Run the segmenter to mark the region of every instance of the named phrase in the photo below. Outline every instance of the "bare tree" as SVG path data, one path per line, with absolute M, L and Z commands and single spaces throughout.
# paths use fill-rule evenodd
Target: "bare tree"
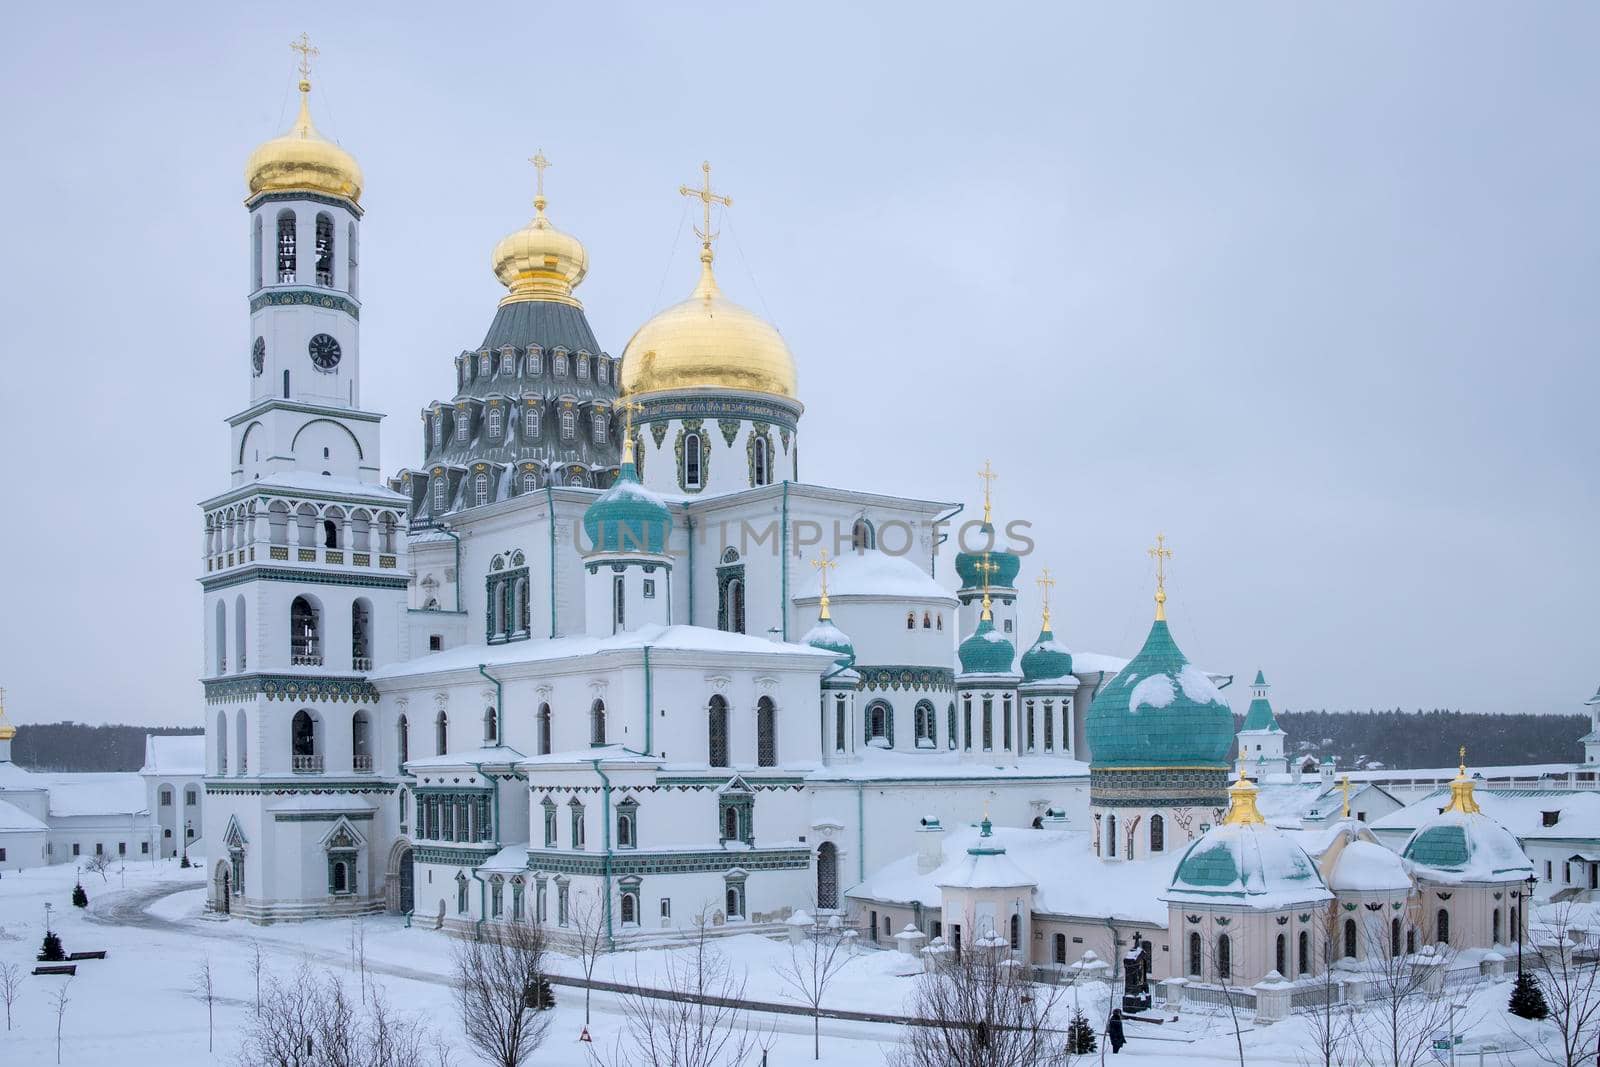
M 216 997 L 214 974 L 208 955 L 203 958 L 193 975 L 191 989 L 193 995 L 205 1003 L 208 1015 L 208 1052 L 214 1052 L 214 1009 Z
M 1434 925 L 1424 922 L 1415 927 L 1422 947 L 1415 955 L 1404 951 L 1410 943 L 1396 945 L 1396 932 L 1378 911 L 1362 917 L 1346 914 L 1341 924 L 1356 923 L 1355 937 L 1350 936 L 1347 925 L 1342 936 L 1347 952 L 1352 940 L 1364 946 L 1364 959 L 1354 962 L 1369 988 L 1365 1027 L 1361 1028 L 1360 1038 L 1366 1061 L 1386 1067 L 1413 1067 L 1431 1058 L 1431 1046 L 1436 1034 L 1447 1027 L 1451 1019 L 1451 998 L 1443 991 L 1443 980 L 1457 955 L 1447 942 L 1433 943 Z
M 851 957 L 848 938 L 843 937 L 843 926 L 830 927 L 814 921 L 803 943 L 791 943 L 789 961 L 777 965 L 777 974 L 786 986 L 794 991 L 812 1010 L 814 1045 L 814 1059 L 820 1059 L 820 1022 L 822 1001 L 832 980 L 848 963 Z
M 708 907 L 696 917 L 697 935 L 684 947 L 667 953 L 663 972 L 650 980 L 634 971 L 634 991 L 622 997 L 623 1030 L 607 1053 L 590 1046 L 591 1061 L 609 1067 L 744 1067 L 769 1040 L 745 1008 L 747 973 L 735 969 L 709 939 Z
M 603 909 L 604 901 L 598 893 L 578 892 L 570 901 L 567 909 L 573 944 L 585 979 L 584 1000 L 584 1022 L 586 1026 L 590 1023 L 590 1006 L 593 976 L 598 960 L 605 952 L 607 945 Z
M 0 1000 L 4 1001 L 6 1012 L 6 1028 L 8 1032 L 12 1029 L 12 1007 L 20 995 L 22 970 L 18 965 L 10 963 L 0 963 Z
M 366 939 L 364 926 L 360 919 L 352 920 L 350 940 L 352 968 L 359 976 L 360 987 L 365 994 L 367 981 L 366 954 L 365 943 Z
M 104 883 L 108 881 L 108 872 L 110 864 L 110 857 L 108 853 L 100 852 L 89 858 L 84 864 L 84 869 L 100 874 Z
M 1555 1040 L 1542 1036 L 1534 1045 L 1535 1052 L 1546 1062 L 1571 1067 L 1586 1061 L 1600 1036 L 1600 972 L 1596 966 L 1597 935 L 1600 931 L 1586 914 L 1568 904 L 1559 904 L 1545 912 L 1538 927 L 1532 967 L 1550 1013 L 1548 1022 L 1554 1026 Z
M 61 1064 L 62 1031 L 65 1011 L 69 1000 L 68 994 L 72 980 L 68 978 L 52 995 L 57 1019 L 56 1044 L 56 1064 Z
M 1032 983 L 1026 965 L 1010 958 L 1002 938 L 983 939 L 935 972 L 920 977 L 907 1012 L 917 1021 L 906 1028 L 905 1036 L 889 1058 L 894 1067 L 1055 1067 L 1072 1061 L 1066 1043 L 1065 1018 L 1057 1018 L 1056 1008 L 1066 986 Z
M 258 1014 L 261 1009 L 262 978 L 265 972 L 265 960 L 263 951 L 259 940 L 251 938 L 249 942 L 251 954 L 250 965 L 255 985 L 255 998 L 254 1009 Z
M 1243 1027 L 1239 1009 L 1244 988 L 1234 981 L 1237 964 L 1231 947 L 1235 942 L 1229 941 L 1230 948 L 1225 956 L 1222 950 L 1222 935 L 1209 943 L 1202 937 L 1200 941 L 1201 968 L 1204 984 L 1212 986 L 1220 992 L 1227 1010 L 1235 1039 L 1237 1056 L 1241 1067 L 1245 1066 L 1245 1056 L 1242 1039 Z
M 1351 1067 L 1359 1061 L 1358 1026 L 1352 1007 L 1342 1003 L 1341 984 L 1334 966 L 1338 958 L 1338 920 L 1330 905 L 1317 925 L 1311 950 L 1317 969 L 1315 1003 L 1304 1013 L 1311 1045 L 1298 1058 L 1304 1067 Z
M 242 1067 L 423 1067 L 426 1061 L 425 1048 L 434 1038 L 419 1022 L 396 1015 L 375 987 L 364 1000 L 350 998 L 345 986 L 330 973 L 318 973 L 303 965 L 287 983 L 270 977 L 260 1007 L 247 1027 L 239 1061 Z
M 456 995 L 468 1041 L 482 1059 L 502 1067 L 519 1067 L 545 1039 L 552 1019 L 535 1008 L 545 973 L 545 941 L 542 927 L 516 922 L 485 924 L 480 939 L 457 942 L 454 948 Z

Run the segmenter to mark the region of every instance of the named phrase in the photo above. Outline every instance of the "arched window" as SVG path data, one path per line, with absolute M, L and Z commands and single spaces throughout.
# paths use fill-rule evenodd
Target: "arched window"
M 1149 830 L 1149 848 L 1152 853 L 1164 852 L 1164 817 L 1159 814 L 1153 814 L 1150 819 Z M 1280 974 L 1286 972 L 1280 967 Z
M 729 885 L 725 893 L 725 900 L 728 919 L 742 918 L 744 913 L 742 887 L 738 885 Z
M 247 714 L 243 708 L 236 712 L 235 727 L 235 740 L 237 759 L 236 774 L 241 775 L 246 774 L 248 769 L 247 759 L 248 747 Z
M 562 440 L 572 440 L 575 435 L 575 412 L 569 408 L 564 408 L 560 413 L 559 423 Z
M 253 219 L 252 242 L 252 290 L 263 288 L 263 227 L 262 218 L 258 215 Z
M 1009 925 L 1009 937 L 1010 947 L 1012 951 L 1017 951 L 1020 947 L 1021 938 L 1020 935 L 1020 914 L 1013 913 L 1010 918 Z
M 1064 965 L 1067 961 L 1067 935 L 1063 933 L 1056 933 L 1053 939 L 1053 962 L 1058 965 Z
M 222 775 L 227 774 L 228 758 L 228 745 L 226 712 L 219 712 L 217 717 L 216 726 L 215 750 L 216 754 L 217 774 Z
M 474 479 L 474 488 L 475 506 L 482 506 L 489 502 L 489 479 L 487 473 L 478 473 Z
M 630 891 L 625 891 L 621 894 L 620 907 L 621 922 L 625 925 L 636 925 L 638 920 L 637 914 L 638 910 L 637 895 Z
M 768 448 L 767 440 L 758 437 L 754 442 L 753 453 L 753 486 L 765 486 L 770 480 Z
M 993 747 L 993 702 L 992 697 L 985 695 L 981 700 L 981 724 L 982 734 L 981 738 L 983 751 L 991 751 Z
M 1287 939 L 1285 934 L 1280 933 L 1276 936 L 1275 951 L 1275 968 L 1279 976 L 1286 976 L 1289 969 L 1287 955 Z
M 372 669 L 372 608 L 370 602 L 363 598 L 359 598 L 352 603 L 352 668 L 357 671 L 366 671 Z
M 877 747 L 892 747 L 892 709 L 885 701 L 877 700 L 870 703 L 866 711 L 865 739 L 868 744 L 878 740 L 884 743 Z
M 290 399 L 290 370 L 284 369 L 282 379 L 282 395 L 284 399 Z
M 524 471 L 521 476 L 522 494 L 530 494 L 536 492 L 538 487 L 536 473 L 532 471 Z
M 539 440 L 541 433 L 541 425 L 538 407 L 528 406 L 524 412 L 524 435 L 531 440 Z M 538 364 L 530 362 L 530 367 Z
M 957 746 L 957 725 L 955 705 L 953 701 L 948 704 L 947 713 L 947 749 L 954 751 Z
M 1400 918 L 1391 918 L 1390 931 L 1390 940 L 1389 951 L 1391 956 L 1400 956 L 1402 948 L 1402 928 Z M 1495 912 L 1496 925 L 1498 928 L 1498 911 Z M 1495 941 L 1499 941 L 1497 928 Z
M 1221 979 L 1231 978 L 1231 941 L 1229 935 L 1223 934 L 1218 937 L 1216 954 L 1217 958 L 1217 976 Z
M 698 489 L 702 487 L 702 439 L 698 433 L 688 433 L 685 438 L 683 448 L 683 458 L 682 481 L 685 489 Z
M 409 738 L 408 719 L 403 713 L 399 718 L 397 724 L 397 737 L 400 771 L 404 773 L 404 767 L 409 758 Z
M 291 663 L 296 666 L 320 666 L 322 662 L 322 651 L 320 641 L 320 607 L 307 596 L 296 596 L 291 604 Z
M 498 726 L 495 706 L 486 707 L 483 717 L 484 740 L 487 746 L 497 744 L 498 736 Z
M 1203 976 L 1203 942 L 1201 936 L 1198 932 L 1192 932 L 1189 936 L 1188 967 L 1188 975 L 1196 977 Z
M 219 675 L 225 673 L 227 669 L 226 614 L 225 604 L 219 600 L 215 606 L 214 665 L 214 673 Z
M 358 771 L 369 771 L 373 769 L 370 735 L 370 722 L 368 714 L 365 710 L 358 710 L 352 715 L 351 730 L 353 768 Z
M 324 548 L 336 550 L 339 546 L 339 525 L 332 519 L 324 519 L 322 525 Z
M 316 723 L 309 711 L 302 709 L 295 713 L 291 721 L 291 752 L 294 759 L 294 770 L 313 770 L 317 751 L 317 738 Z
M 1492 909 L 1492 937 L 1491 941 L 1492 945 L 1498 945 L 1502 942 L 1501 913 L 1499 908 Z
M 245 600 L 242 594 L 236 597 L 235 606 L 235 653 L 236 669 L 240 671 L 247 669 L 247 628 Z
M 359 260 L 357 242 L 357 229 L 355 223 L 351 221 L 347 228 L 347 289 L 353 298 L 359 295 L 358 284 Z
M 1439 908 L 1436 917 L 1436 926 L 1437 942 L 1447 946 L 1450 942 L 1449 912 L 1444 908 Z
M 468 886 L 466 876 L 459 872 L 456 878 L 457 886 L 457 914 L 465 914 L 468 909 Z
M 845 695 L 839 694 L 835 696 L 835 751 L 844 753 L 847 749 L 846 700 Z
M 590 713 L 591 721 L 591 745 L 606 745 L 606 709 L 603 701 L 598 699 L 593 702 Z
M 583 805 L 574 799 L 569 805 L 570 811 L 572 848 L 577 849 L 585 848 L 586 840 L 586 831 Z
M 874 534 L 871 524 L 863 518 L 855 521 L 852 527 L 851 540 L 851 550 L 858 553 L 874 548 Z
M 465 442 L 469 439 L 471 424 L 471 415 L 469 410 L 463 406 L 456 409 L 454 413 L 455 434 L 457 442 Z
M 1106 853 L 1108 857 L 1115 858 L 1117 854 L 1116 816 L 1112 814 L 1107 816 L 1107 846 Z
M 441 473 L 434 476 L 433 495 L 433 509 L 435 513 L 442 513 L 446 508 L 446 496 L 447 490 L 445 476 Z
M 552 722 L 551 709 L 549 703 L 542 703 L 539 708 L 538 717 L 539 741 L 539 754 L 550 754 L 552 750 Z
M 771 698 L 764 696 L 758 700 L 757 717 L 758 766 L 769 767 L 777 765 L 775 707 Z
M 1417 950 L 1417 941 L 1416 930 L 1413 926 L 1406 929 L 1406 951 L 1408 955 L 1414 955 Z
M 1311 968 L 1309 933 L 1303 930 L 1298 934 L 1298 973 L 1303 974 L 1310 974 Z
M 488 413 L 488 432 L 491 437 L 497 438 L 501 435 L 502 427 L 502 410 L 497 406 L 490 406 Z
M 816 901 L 818 909 L 836 909 L 838 905 L 838 849 L 832 842 L 824 842 L 817 849 L 817 884 Z
M 331 888 L 333 893 L 339 894 L 348 892 L 348 879 L 347 864 L 342 861 L 333 863 Z
M 745 633 L 745 587 L 742 578 L 732 578 L 727 580 L 723 588 L 724 605 L 720 615 L 729 632 Z
M 936 716 L 932 704 L 926 700 L 918 702 L 914 709 L 914 743 L 917 748 L 934 748 L 936 743 Z
M 728 714 L 728 706 L 726 701 L 719 693 L 711 697 L 708 703 L 708 763 L 714 767 L 729 767 Z
M 333 286 L 334 235 L 331 217 L 325 213 L 317 213 L 315 226 L 316 284 L 329 287 Z
M 613 633 L 621 632 L 626 630 L 626 597 L 625 580 L 623 575 L 613 575 L 613 588 L 612 592 L 613 610 Z
M 619 848 L 636 848 L 634 833 L 635 816 L 629 812 L 619 812 L 617 819 L 617 843 Z
M 277 216 L 277 279 L 280 284 L 295 282 L 297 271 L 296 230 L 296 220 L 294 212 L 286 209 Z
M 1356 958 L 1358 949 L 1357 942 L 1357 927 L 1354 919 L 1346 919 L 1343 928 L 1343 956 L 1347 958 Z
M 726 840 L 738 840 L 738 812 L 733 806 L 725 807 L 722 814 L 723 822 L 723 833 Z
M 436 717 L 436 755 L 444 755 L 447 750 L 448 717 L 444 710 L 440 710 Z

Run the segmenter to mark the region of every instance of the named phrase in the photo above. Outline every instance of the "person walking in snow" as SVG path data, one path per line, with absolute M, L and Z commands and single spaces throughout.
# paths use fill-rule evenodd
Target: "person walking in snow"
M 1106 1034 L 1112 1047 L 1113 1054 L 1119 1053 L 1121 1048 L 1126 1042 L 1123 1024 L 1123 1017 L 1120 1009 L 1114 1009 L 1107 1023 Z

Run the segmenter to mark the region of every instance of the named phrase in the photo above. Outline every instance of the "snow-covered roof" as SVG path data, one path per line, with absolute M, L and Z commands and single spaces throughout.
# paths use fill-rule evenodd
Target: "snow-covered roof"
M 1087 778 L 1090 766 L 1085 762 L 1064 757 L 1030 756 L 1007 759 L 1005 753 L 992 753 L 992 762 L 985 762 L 979 753 L 970 753 L 966 759 L 956 752 L 945 750 L 896 751 L 870 747 L 860 750 L 856 762 L 830 764 L 807 775 L 807 782 L 966 778 Z
M 479 869 L 485 872 L 502 874 L 524 872 L 528 869 L 529 843 L 523 842 L 505 846 L 481 865 Z
M 1519 839 L 1526 841 L 1572 839 L 1600 841 L 1600 793 L 1588 791 L 1549 790 L 1486 790 L 1474 789 L 1474 796 L 1483 813 L 1502 825 Z M 1413 831 L 1435 816 L 1449 803 L 1450 795 L 1447 790 L 1439 790 L 1373 822 L 1374 830 L 1394 832 Z M 1546 813 L 1555 813 L 1552 825 L 1545 825 Z
M 635 765 L 646 768 L 663 766 L 659 758 L 635 752 L 617 744 L 558 752 L 526 757 L 516 763 L 517 770 L 523 770 L 544 767 L 591 763 L 597 760 L 609 766 L 624 765 Z
M 49 814 L 53 817 L 138 814 L 148 811 L 146 784 L 140 774 L 132 772 L 107 772 L 103 773 L 68 773 L 37 776 L 45 778 L 49 794 Z
M 10 761 L 0 762 L 0 791 L 7 790 L 29 791 L 46 789 L 49 783 L 46 778 Z
M 1277 908 L 1330 900 L 1331 896 L 1313 860 L 1292 835 L 1263 822 L 1225 823 L 1208 831 L 1187 849 L 1164 896 L 1170 902 L 1205 904 L 1242 904 L 1255 908 Z
M 487 746 L 478 748 L 407 760 L 406 769 L 412 772 L 434 768 L 446 768 L 485 764 L 500 766 L 514 764 L 524 758 L 524 754 L 508 746 Z
M 652 625 L 604 637 L 582 636 L 534 639 L 495 645 L 477 644 L 463 646 L 382 667 L 368 674 L 370 680 L 378 681 L 462 670 L 475 670 L 478 665 L 500 666 L 594 657 L 613 653 L 634 652 L 648 646 L 653 650 L 674 650 L 721 655 L 787 655 L 795 657 L 796 665 L 814 665 L 819 671 L 832 664 L 834 654 L 801 644 L 787 643 L 702 627 L 679 625 Z
M 890 555 L 878 550 L 844 552 L 835 560 L 837 566 L 828 577 L 829 596 L 835 601 L 858 596 L 874 596 L 898 599 L 933 600 L 954 604 L 957 598 L 909 557 Z M 797 602 L 820 598 L 820 576 L 814 572 L 801 579 L 798 592 L 793 596 Z
M 1412 834 L 1401 853 L 1412 871 L 1434 882 L 1454 883 L 1520 881 L 1532 873 L 1532 865 L 1511 832 L 1486 813 L 1448 810 L 1433 817 Z
M 0 800 L 0 833 L 40 832 L 48 829 L 44 823 L 11 804 Z
M 205 738 L 203 734 L 183 735 L 153 735 L 146 736 L 145 762 L 139 773 L 143 775 L 181 776 L 187 775 L 203 777 L 205 773 Z
M 1354 840 L 1345 845 L 1335 862 L 1329 877 L 1329 885 L 1334 891 L 1357 892 L 1384 892 L 1411 889 L 1412 882 L 1399 855 L 1379 844 L 1365 840 Z
M 979 845 L 943 864 L 937 871 L 937 885 L 941 888 L 981 889 L 996 888 L 1028 888 L 1036 885 L 1036 879 L 1010 859 L 1003 848 L 985 848 L 983 843 L 994 839 L 979 838 Z
M 1132 862 L 1104 862 L 1094 855 L 1091 836 L 1086 832 L 995 827 L 990 842 L 1006 849 L 1005 857 L 1035 885 L 1034 911 L 1049 914 L 1101 918 L 1166 927 L 1168 911 L 1158 897 L 1170 880 L 1179 854 L 1171 852 Z M 942 843 L 944 863 L 926 875 L 918 872 L 918 856 L 909 855 L 885 865 L 845 894 L 849 897 L 942 907 L 941 884 L 946 884 L 969 858 L 966 850 L 979 842 L 980 831 L 976 826 L 948 830 Z
M 314 474 L 308 471 L 279 471 L 267 475 L 235 488 L 249 488 L 253 490 L 329 494 L 365 497 L 386 502 L 398 507 L 406 506 L 407 498 L 380 483 L 329 475 Z

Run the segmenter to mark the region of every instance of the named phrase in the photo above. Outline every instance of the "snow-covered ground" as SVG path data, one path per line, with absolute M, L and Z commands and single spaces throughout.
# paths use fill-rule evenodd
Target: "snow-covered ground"
M 43 934 L 46 902 L 53 905 L 51 921 L 67 951 L 107 949 L 108 960 L 83 962 L 70 984 L 62 1032 L 62 1063 L 135 1067 L 234 1062 L 254 997 L 251 940 L 261 944 L 268 972 L 288 979 L 304 963 L 333 972 L 354 987 L 359 981 L 350 950 L 355 923 L 344 920 L 264 927 L 204 918 L 202 867 L 180 870 L 175 861 L 129 863 L 124 871 L 85 877 L 91 905 L 86 912 L 70 905 L 75 871 L 65 866 L 36 869 L 0 878 L 0 962 L 16 963 L 27 973 L 14 1009 L 14 1030 L 0 1037 L 0 1064 L 50 1064 L 56 1057 L 53 995 L 66 979 L 30 975 Z M 417 1016 L 456 1048 L 455 1064 L 476 1063 L 463 1042 L 448 984 L 450 941 L 437 932 L 406 927 L 400 918 L 377 916 L 360 921 L 369 981 L 381 986 L 394 1009 Z M 1239 1062 L 1227 1013 L 1187 1013 L 1160 1025 L 1131 1024 L 1124 1056 L 1147 1063 L 1212 1067 Z M 828 1006 L 863 1011 L 896 1012 L 917 982 L 896 952 L 861 950 L 829 990 Z M 746 935 L 717 943 L 736 968 L 747 972 L 749 998 L 760 1001 L 797 1001 L 777 973 L 790 952 L 786 944 Z M 882 1064 L 901 1036 L 898 1026 L 823 1020 L 822 1063 L 835 1066 Z M 557 985 L 555 1019 L 548 1042 L 529 1061 L 536 1065 L 577 1065 L 588 1061 L 578 1037 L 583 1027 L 582 990 Z M 1303 1062 L 1304 1022 L 1293 1019 L 1270 1027 L 1248 1028 L 1244 1037 L 1247 1064 L 1290 1065 Z M 1486 984 L 1467 996 L 1468 1046 L 1508 1036 L 1504 1009 L 1509 983 Z M 770 1067 L 811 1061 L 810 1020 L 801 1016 L 763 1015 L 778 1031 L 768 1059 Z M 618 954 L 601 962 L 595 977 L 625 982 L 650 982 L 660 974 L 668 949 Z M 207 1053 L 206 1006 L 191 993 L 197 966 L 209 958 L 217 984 L 215 1053 Z M 616 995 L 596 992 L 591 1033 L 607 1045 L 622 1024 Z M 1488 1056 L 1485 1063 L 1530 1063 L 1530 1052 L 1516 1056 Z M 560 970 L 577 974 L 577 960 L 559 960 Z

